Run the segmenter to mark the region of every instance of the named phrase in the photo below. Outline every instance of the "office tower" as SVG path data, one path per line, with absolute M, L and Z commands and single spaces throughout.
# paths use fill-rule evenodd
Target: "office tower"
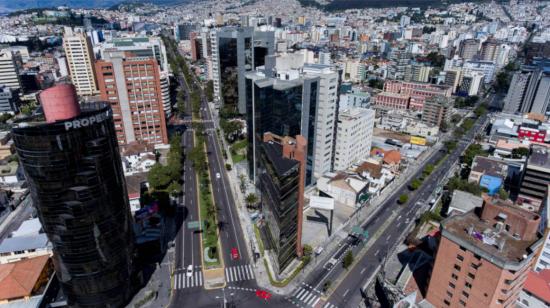
M 374 109 L 352 108 L 347 110 L 341 111 L 338 115 L 334 156 L 334 170 L 339 171 L 344 170 L 351 166 L 352 164 L 368 158 L 370 154 L 374 125 L 375 117 L 375 113 Z
M 480 89 L 483 78 L 483 74 L 477 72 L 473 72 L 468 75 L 464 76 L 460 85 L 460 91 L 458 92 L 464 93 L 470 96 L 473 96 L 478 95 L 479 89 Z
M 103 103 L 88 103 L 78 104 L 74 88 L 66 83 L 43 91 L 40 96 L 46 122 L 39 118 L 20 124 L 12 129 L 12 135 L 20 163 L 23 168 L 34 206 L 44 230 L 53 246 L 56 274 L 70 306 L 81 307 L 119 307 L 125 305 L 132 289 L 131 280 L 133 268 L 133 240 L 132 222 L 115 130 L 110 105 Z
M 332 64 L 331 53 L 329 52 L 319 52 L 319 64 L 324 65 L 330 65 Z
M 542 74 L 539 81 L 536 93 L 534 97 L 533 102 L 531 106 L 530 111 L 531 112 L 542 114 L 546 114 L 549 110 L 550 104 L 550 72 L 546 73 L 547 74 Z
M 301 75 L 296 71 L 289 72 L 289 74 L 280 78 L 268 77 L 259 72 L 252 72 L 246 75 L 246 109 L 248 133 L 248 157 L 250 178 L 257 181 L 257 164 L 259 160 L 258 145 L 262 140 L 264 133 L 269 132 L 282 136 L 302 135 L 307 142 L 306 186 L 313 182 L 313 174 L 316 125 L 315 117 L 318 108 L 319 90 L 319 77 Z
M 21 88 L 21 84 L 16 64 L 12 52 L 8 49 L 2 49 L 0 52 L 0 85 L 6 86 L 13 90 L 18 90 Z
M 64 28 L 63 44 L 69 69 L 71 80 L 75 87 L 78 95 L 84 96 L 97 94 L 97 88 L 93 62 L 94 60 L 90 41 L 86 34 L 80 29 L 73 29 L 69 27 Z
M 162 101 L 165 117 L 169 118 L 172 113 L 172 101 L 169 92 L 170 83 L 169 72 L 169 65 L 165 46 L 160 37 L 149 36 L 151 37 L 127 37 L 117 38 L 104 42 L 98 46 L 100 57 L 103 58 L 106 52 L 122 51 L 129 57 L 146 57 L 156 59 L 160 72 L 160 79 L 162 91 Z
M 402 15 L 400 19 L 400 26 L 402 27 L 406 27 L 406 26 L 410 25 L 411 19 L 411 17 L 406 15 Z
M 294 139 L 288 136 L 282 137 L 266 132 L 260 145 L 260 151 L 259 186 L 261 194 L 261 201 L 265 224 L 262 229 L 266 234 L 270 248 L 275 255 L 275 272 L 281 274 L 295 257 L 302 257 L 302 246 L 301 242 L 302 230 L 302 220 L 304 201 L 304 183 L 307 145 L 306 139 L 298 134 Z
M 411 66 L 411 78 L 410 80 L 414 82 L 428 82 L 429 80 L 430 74 L 433 68 L 434 67 L 424 65 L 420 65 L 416 64 Z
M 210 32 L 212 55 L 212 68 L 214 87 L 214 93 L 215 99 L 221 103 L 226 111 L 230 113 L 235 113 L 244 114 L 246 110 L 245 87 L 245 73 L 255 70 L 255 64 L 259 64 L 263 65 L 263 55 L 268 54 L 273 54 L 274 50 L 274 32 L 254 32 L 252 27 L 225 27 Z M 258 59 L 256 59 L 254 54 L 255 50 L 259 52 Z
M 462 75 L 462 71 L 459 69 L 451 69 L 445 71 L 445 79 L 443 84 L 449 86 L 452 90 L 453 94 L 454 93 L 456 92 L 459 85 L 459 81 L 460 81 Z
M 504 100 L 505 101 L 503 109 L 504 112 L 514 113 L 519 111 L 521 108 L 525 93 L 526 90 L 533 73 L 529 71 L 521 71 L 515 72 L 511 80 L 509 89 L 506 96 Z
M 499 49 L 500 45 L 497 41 L 490 39 L 482 43 L 481 47 L 480 56 L 480 60 L 485 61 L 489 61 L 496 62 L 497 58 L 499 54 Z
M 0 114 L 12 114 L 12 115 L 19 112 L 19 109 L 17 103 L 17 98 L 14 94 L 12 90 L 8 87 L 0 85 Z
M 189 22 L 185 22 L 180 24 L 175 25 L 174 32 L 176 41 L 190 40 L 190 34 L 197 29 L 197 26 L 193 23 Z
M 315 64 L 306 64 L 303 68 L 303 72 L 305 76 L 319 77 L 319 96 L 317 104 L 317 114 L 310 114 L 311 121 L 315 120 L 315 133 L 313 152 L 314 150 L 313 175 L 313 182 L 324 174 L 328 172 L 332 171 L 332 163 L 334 148 L 334 137 L 336 125 L 336 119 L 338 111 L 338 101 L 339 97 L 338 92 L 340 74 L 329 66 Z
M 538 211 L 547 193 L 548 185 L 550 182 L 550 151 L 545 146 L 533 144 L 531 147 L 531 152 L 527 161 L 526 161 L 517 202 L 521 203 L 526 208 L 532 211 Z
M 459 54 L 462 59 L 467 60 L 471 60 L 475 58 L 477 56 L 479 48 L 479 41 L 475 39 L 468 39 L 464 40 L 460 43 Z
M 103 55 L 103 59 L 96 61 L 96 69 L 98 76 L 98 82 L 102 99 L 110 103 L 113 110 L 116 135 L 120 145 L 126 145 L 132 142 L 142 142 L 152 144 L 164 144 L 168 143 L 165 115 L 162 97 L 162 89 L 160 79 L 160 71 L 156 59 L 149 57 L 134 57 L 123 51 L 116 51 L 110 52 L 106 51 Z
M 465 75 L 469 75 L 475 72 L 480 73 L 484 75 L 484 82 L 488 84 L 489 83 L 493 82 L 495 75 L 496 67 L 494 63 L 489 61 L 475 61 L 471 60 L 469 61 L 465 61 L 463 65 L 463 71 Z
M 441 127 L 444 123 L 448 123 L 451 114 L 451 110 L 453 105 L 450 98 L 438 95 L 429 98 L 424 102 L 424 106 L 422 112 L 422 116 L 421 121 L 429 125 Z
M 202 40 L 199 33 L 197 32 L 191 32 L 190 35 L 191 60 L 195 61 L 199 60 L 201 57 L 202 44 Z
M 484 194 L 483 207 L 466 213 L 452 216 L 443 221 L 440 226 L 441 238 L 430 280 L 426 298 L 430 303 L 436 307 L 514 307 L 525 278 L 535 262 L 536 254 L 542 243 L 541 235 L 536 231 L 541 220 L 539 215 L 517 207 L 510 202 L 491 198 Z

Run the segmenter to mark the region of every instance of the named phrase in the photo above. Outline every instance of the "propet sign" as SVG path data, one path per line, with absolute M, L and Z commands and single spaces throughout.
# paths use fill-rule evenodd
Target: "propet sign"
M 110 117 L 111 113 L 110 111 L 105 111 L 88 117 L 77 119 L 75 119 L 71 121 L 66 121 L 64 122 L 65 130 L 67 131 L 71 129 L 77 129 L 82 127 L 86 127 L 92 125 L 96 123 L 102 122 Z

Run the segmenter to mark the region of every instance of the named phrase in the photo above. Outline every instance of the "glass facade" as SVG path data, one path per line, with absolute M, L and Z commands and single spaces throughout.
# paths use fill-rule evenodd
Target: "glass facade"
M 299 170 L 299 162 L 297 161 L 281 158 L 275 160 L 270 157 L 276 156 L 282 157 L 282 146 L 274 143 L 267 143 L 261 142 L 261 162 L 259 170 L 259 184 L 261 193 L 262 209 L 264 214 L 266 227 L 265 229 L 270 248 L 274 250 L 277 260 L 276 268 L 279 274 L 283 272 L 296 256 L 297 228 L 298 215 Z M 292 165 L 282 173 L 274 164 L 278 164 L 278 160 L 284 160 L 286 165 Z
M 102 103 L 82 104 L 82 114 L 75 118 L 53 123 L 29 123 L 13 129 L 12 133 L 16 149 L 28 183 L 33 201 L 44 229 L 53 246 L 56 274 L 68 299 L 69 305 L 83 307 L 119 307 L 125 304 L 132 290 L 130 282 L 132 273 L 133 241 L 132 223 L 118 145 L 110 105 Z
M 234 38 L 219 37 L 219 51 L 220 73 L 221 92 L 223 104 L 233 112 L 237 112 L 238 100 L 238 40 Z

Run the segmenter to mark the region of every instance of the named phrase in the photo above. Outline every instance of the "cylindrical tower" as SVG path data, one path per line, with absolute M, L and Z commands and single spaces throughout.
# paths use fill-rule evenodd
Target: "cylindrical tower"
M 47 122 L 50 123 L 75 117 L 80 114 L 80 107 L 77 98 L 75 87 L 71 84 L 60 84 L 42 91 L 39 96 Z
M 44 229 L 53 246 L 56 274 L 68 299 L 69 305 L 79 307 L 119 307 L 124 305 L 130 295 L 133 253 L 133 240 L 132 223 L 126 189 L 111 108 L 105 103 L 82 104 L 82 110 L 78 116 L 63 120 L 56 117 L 54 123 L 28 122 L 12 129 L 15 146 L 28 183 L 33 201 Z

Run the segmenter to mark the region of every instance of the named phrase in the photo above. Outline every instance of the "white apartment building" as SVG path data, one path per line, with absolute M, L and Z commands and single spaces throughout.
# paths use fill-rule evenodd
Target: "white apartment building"
M 12 90 L 17 90 L 21 88 L 21 86 L 17 69 L 14 58 L 12 52 L 8 49 L 4 49 L 0 51 L 0 86 L 4 86 L 8 87 Z
M 339 113 L 338 118 L 336 136 L 336 141 L 334 159 L 334 170 L 338 171 L 347 169 L 351 165 L 356 162 L 363 160 L 369 157 L 371 147 L 375 117 L 375 112 L 373 109 L 357 108 L 350 108 Z
M 545 239 L 541 250 L 538 257 L 534 270 L 538 272 L 545 269 L 550 269 L 550 212 L 548 212 L 548 205 L 550 205 L 550 194 L 547 194 L 545 202 L 547 204 L 543 213 L 541 219 L 545 220 L 541 225 L 539 231 L 544 234 Z M 550 184 L 548 184 L 546 189 L 550 189 Z
M 74 29 L 65 26 L 63 40 L 63 45 L 65 52 L 71 80 L 75 87 L 78 95 L 84 96 L 89 95 L 94 95 L 98 93 L 95 77 L 92 49 L 90 40 L 84 32 L 79 30 Z
M 331 66 L 316 64 L 306 64 L 303 68 L 303 72 L 306 76 L 319 77 L 319 98 L 317 108 L 317 113 L 315 127 L 315 142 L 313 170 L 313 177 L 317 179 L 327 172 L 332 171 L 332 161 L 334 142 L 334 131 L 337 111 L 338 87 L 338 72 L 332 69 Z

